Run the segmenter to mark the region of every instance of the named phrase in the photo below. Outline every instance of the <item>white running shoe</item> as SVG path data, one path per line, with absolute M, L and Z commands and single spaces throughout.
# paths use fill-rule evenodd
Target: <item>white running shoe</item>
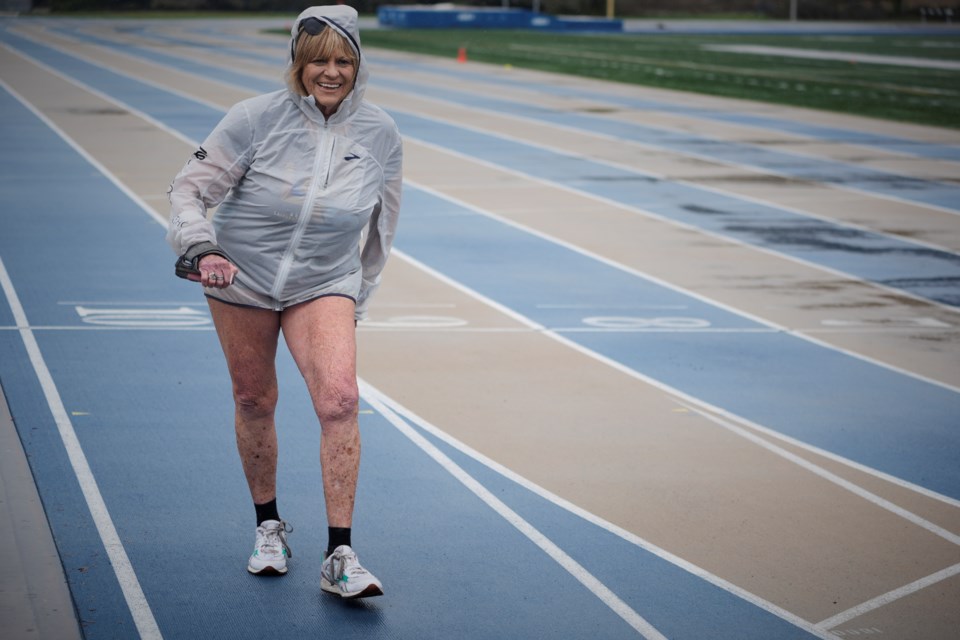
M 249 559 L 247 569 L 250 573 L 260 575 L 281 575 L 287 573 L 287 559 L 293 555 L 286 541 L 286 534 L 292 531 L 292 527 L 283 521 L 267 520 L 257 526 L 255 548 Z
M 379 580 L 360 565 L 354 551 L 348 545 L 341 545 L 335 549 L 333 553 L 323 561 L 321 571 L 321 587 L 324 591 L 338 595 L 343 598 L 348 599 L 360 598 L 383 595 L 382 585 Z

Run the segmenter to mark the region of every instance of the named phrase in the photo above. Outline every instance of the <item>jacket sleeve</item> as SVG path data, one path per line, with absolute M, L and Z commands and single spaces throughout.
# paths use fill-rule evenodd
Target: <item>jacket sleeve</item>
M 396 141 L 384 166 L 384 192 L 381 202 L 372 215 L 368 227 L 367 236 L 361 253 L 362 275 L 362 283 L 357 301 L 355 315 L 357 320 L 366 319 L 369 299 L 380 284 L 381 274 L 390 252 L 398 222 L 402 191 L 402 140 L 396 131 Z
M 206 217 L 207 210 L 220 204 L 233 187 L 237 185 L 247 170 L 251 162 L 253 131 L 246 107 L 241 103 L 232 107 L 174 179 L 168 193 L 171 206 L 170 219 L 166 239 L 177 255 L 183 255 L 189 247 L 201 242 L 216 242 L 214 227 Z

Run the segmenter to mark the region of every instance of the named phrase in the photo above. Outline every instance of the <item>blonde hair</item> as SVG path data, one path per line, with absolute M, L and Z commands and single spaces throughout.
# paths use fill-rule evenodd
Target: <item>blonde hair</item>
M 314 60 L 344 57 L 348 58 L 356 69 L 358 62 L 358 56 L 345 38 L 328 26 L 316 36 L 311 35 L 305 31 L 301 31 L 295 46 L 293 60 L 287 72 L 287 83 L 290 89 L 302 96 L 309 95 L 302 82 L 302 73 L 307 64 Z

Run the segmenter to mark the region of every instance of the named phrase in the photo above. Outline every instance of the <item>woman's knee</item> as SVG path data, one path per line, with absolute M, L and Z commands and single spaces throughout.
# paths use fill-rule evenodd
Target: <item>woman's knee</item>
M 272 416 L 276 409 L 278 398 L 277 388 L 273 386 L 258 386 L 234 385 L 234 399 L 237 411 L 241 415 L 248 418 L 262 418 Z
M 355 383 L 346 382 L 342 384 L 333 385 L 328 389 L 320 393 L 314 402 L 316 413 L 322 426 L 338 424 L 348 420 L 352 421 L 357 416 L 359 404 L 359 392 Z

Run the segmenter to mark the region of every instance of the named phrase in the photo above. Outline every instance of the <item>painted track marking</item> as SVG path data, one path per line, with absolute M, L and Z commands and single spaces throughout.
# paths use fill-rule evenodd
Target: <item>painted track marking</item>
M 836 485 L 853 493 L 859 497 L 908 521 L 956 545 L 960 545 L 960 536 L 953 533 L 867 490 L 825 469 L 765 440 L 757 435 L 727 421 L 685 403 L 679 404 L 710 421 L 754 443 Z
M 147 640 L 160 640 L 162 635 L 111 517 L 62 400 L 31 329 L 21 303 L 0 257 L 0 283 L 18 326 L 20 335 L 55 422 L 72 467 L 110 562 L 141 638 Z M 23 102 L 19 96 L 11 91 L 13 95 Z
M 522 533 L 569 573 L 633 628 L 649 640 L 667 640 L 665 637 L 581 565 L 493 494 L 441 451 L 413 429 L 384 401 L 385 397 L 371 385 L 358 378 L 361 394 L 383 417 L 498 514 Z
M 886 593 L 822 621 L 815 626 L 820 628 L 830 629 L 904 597 L 908 596 L 941 581 L 954 576 L 960 574 L 960 563 L 952 566 Z
M 810 623 L 762 598 L 735 585 L 589 512 L 558 496 L 478 452 L 398 403 L 367 383 L 361 380 L 361 388 L 365 399 L 373 405 L 372 399 L 379 402 L 378 411 L 387 418 L 387 411 L 396 416 L 407 430 L 412 430 L 402 419 L 410 422 L 499 474 L 557 506 L 686 571 L 818 637 L 828 639 L 833 637 Z M 418 438 L 423 437 L 413 431 Z M 392 424 L 397 424 L 388 417 Z
M 885 480 L 890 483 L 951 505 L 960 506 L 960 501 L 945 495 L 813 446 L 752 422 L 713 405 L 653 378 L 576 342 L 503 305 L 423 263 L 400 250 L 394 249 L 392 253 L 443 282 L 554 340 L 582 354 L 667 393 L 676 398 L 750 427 L 756 430 L 863 472 Z

